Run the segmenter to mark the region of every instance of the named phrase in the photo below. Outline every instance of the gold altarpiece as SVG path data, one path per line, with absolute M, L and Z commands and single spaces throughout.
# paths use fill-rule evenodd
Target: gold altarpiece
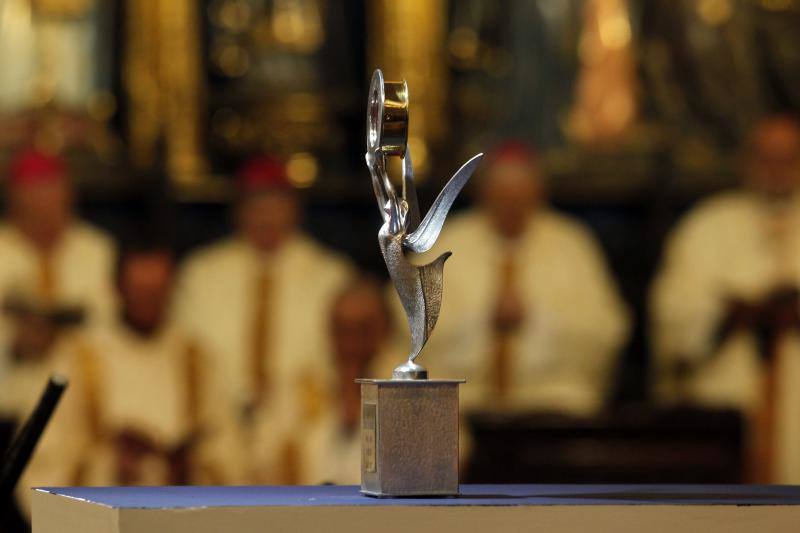
M 207 178 L 207 165 L 203 156 L 201 138 L 201 120 L 203 109 L 203 92 L 201 50 L 201 3 L 193 0 L 126 0 L 126 38 L 122 79 L 129 105 L 128 127 L 130 158 L 137 166 L 149 167 L 155 163 L 160 145 L 164 148 L 165 166 L 174 185 L 183 186 L 199 185 Z
M 404 78 L 413 89 L 413 119 L 410 123 L 408 143 L 414 155 L 414 169 L 419 176 L 424 176 L 430 165 L 430 149 L 448 135 L 446 115 L 448 64 L 444 61 L 447 26 L 447 2 L 443 0 L 407 0 L 403 1 L 381 0 L 367 3 L 368 39 L 368 51 L 367 58 L 370 69 L 381 68 L 389 81 Z

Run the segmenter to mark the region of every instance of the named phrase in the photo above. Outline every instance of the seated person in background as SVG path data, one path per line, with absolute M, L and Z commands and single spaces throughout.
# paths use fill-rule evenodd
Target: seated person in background
M 224 415 L 214 416 L 215 393 L 213 383 L 214 373 L 195 345 L 169 319 L 168 314 L 173 282 L 174 260 L 169 248 L 156 245 L 143 245 L 128 248 L 121 255 L 118 268 L 119 317 L 108 324 L 96 328 L 72 355 L 70 371 L 71 384 L 35 456 L 25 480 L 25 485 L 57 483 L 83 485 L 155 485 L 226 481 L 220 454 L 214 455 L 213 443 L 218 442 Z M 52 478 L 58 472 L 61 479 Z
M 202 349 L 213 356 L 227 389 L 221 400 L 227 402 L 230 418 L 239 422 L 244 449 L 240 452 L 248 470 L 248 477 L 240 482 L 295 483 L 296 433 L 317 414 L 315 408 L 310 410 L 308 398 L 321 397 L 333 378 L 327 347 L 327 320 L 332 300 L 349 279 L 350 267 L 346 261 L 319 245 L 299 229 L 301 206 L 297 191 L 288 182 L 284 164 L 267 157 L 259 157 L 246 162 L 239 174 L 239 197 L 235 210 L 237 234 L 196 253 L 190 258 L 181 276 L 177 309 L 178 319 L 199 341 Z M 270 431 L 259 431 L 260 426 L 268 427 Z
M 445 265 L 443 306 L 439 322 L 421 361 L 436 377 L 467 378 L 469 384 L 461 389 L 463 410 L 544 410 L 586 415 L 602 408 L 610 390 L 616 357 L 628 331 L 627 312 L 616 291 L 602 253 L 589 231 L 577 222 L 551 210 L 545 205 L 541 171 L 536 155 L 520 142 L 507 142 L 490 154 L 477 183 L 479 206 L 449 220 L 432 252 L 434 257 L 447 250 L 455 252 Z
M 361 277 L 345 288 L 334 301 L 331 309 L 329 331 L 332 341 L 333 359 L 338 379 L 320 422 L 307 437 L 310 455 L 307 464 L 310 475 L 306 481 L 310 483 L 331 482 L 339 484 L 360 484 L 361 445 L 359 424 L 361 413 L 360 385 L 354 381 L 360 378 L 390 378 L 392 369 L 402 360 L 402 355 L 388 353 L 391 322 L 384 286 L 375 279 L 368 277 Z
M 756 125 L 746 143 L 742 156 L 745 187 L 739 190 L 722 193 L 696 206 L 675 229 L 667 244 L 663 264 L 652 289 L 651 303 L 656 395 L 663 401 L 684 402 L 716 407 L 734 407 L 749 415 L 751 433 L 751 480 L 761 482 L 800 483 L 800 297 L 800 123 L 790 116 L 771 116 Z
M 23 417 L 32 409 L 50 372 L 59 366 L 57 352 L 61 351 L 59 345 L 68 342 L 63 333 L 82 323 L 95 323 L 110 316 L 113 305 L 112 275 L 114 252 L 111 240 L 99 231 L 75 218 L 72 208 L 72 190 L 65 162 L 61 158 L 33 151 L 23 151 L 15 157 L 6 175 L 7 220 L 0 225 L 0 302 L 2 309 L 0 316 L 0 414 L 16 418 Z

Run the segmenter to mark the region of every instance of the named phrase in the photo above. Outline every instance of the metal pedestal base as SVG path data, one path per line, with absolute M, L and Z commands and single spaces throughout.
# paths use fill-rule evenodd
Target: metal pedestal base
M 361 492 L 366 495 L 380 497 L 421 496 L 452 496 L 458 494 L 458 386 L 465 380 L 357 380 L 361 385 L 362 422 L 361 437 L 362 451 L 361 474 Z

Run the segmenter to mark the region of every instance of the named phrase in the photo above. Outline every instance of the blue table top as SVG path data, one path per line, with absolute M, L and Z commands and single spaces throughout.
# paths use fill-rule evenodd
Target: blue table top
M 800 486 L 708 485 L 461 485 L 461 496 L 445 498 L 403 498 L 381 499 L 361 495 L 356 486 L 253 486 L 231 487 L 89 487 L 45 488 L 35 489 L 115 508 L 179 509 L 213 507 L 276 506 L 507 506 L 550 505 L 800 505 Z

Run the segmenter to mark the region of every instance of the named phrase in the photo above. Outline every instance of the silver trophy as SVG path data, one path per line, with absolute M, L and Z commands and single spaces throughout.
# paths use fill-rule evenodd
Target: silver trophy
M 366 160 L 383 223 L 378 234 L 380 248 L 407 317 L 411 334 L 411 348 L 406 362 L 394 369 L 391 380 L 360 380 L 362 401 L 362 446 L 361 491 L 368 495 L 391 496 L 454 495 L 458 493 L 458 386 L 463 380 L 429 380 L 427 370 L 416 362 L 437 321 L 441 307 L 444 263 L 451 254 L 447 252 L 425 265 L 417 266 L 407 259 L 406 252 L 425 253 L 435 244 L 453 202 L 474 171 L 483 155 L 479 153 L 462 166 L 444 187 L 425 217 L 421 219 L 414 183 L 411 153 L 407 145 L 408 125 L 408 90 L 405 82 L 385 82 L 381 71 L 377 69 L 373 75 L 368 98 Z M 387 174 L 386 157 L 402 157 L 402 195 L 398 196 Z

